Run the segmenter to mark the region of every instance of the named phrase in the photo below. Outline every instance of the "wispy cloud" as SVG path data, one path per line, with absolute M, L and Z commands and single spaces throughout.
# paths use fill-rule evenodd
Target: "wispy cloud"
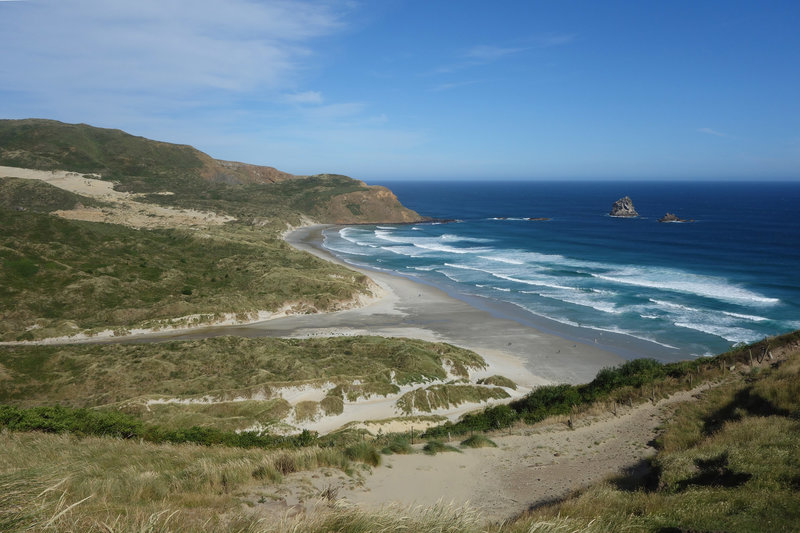
M 476 84 L 481 82 L 481 80 L 469 80 L 467 81 L 456 82 L 450 83 L 445 83 L 437 85 L 430 89 L 432 93 L 433 92 L 437 92 L 446 91 L 462 87 Z
M 281 0 L 261 2 L 227 0 L 223 6 L 214 0 L 140 0 L 136 2 L 109 2 L 105 0 L 42 0 L 21 3 L 10 16 L 0 17 L 0 47 L 14 52 L 0 55 L 0 90 L 24 92 L 29 101 L 45 108 L 68 110 L 75 106 L 89 107 L 100 100 L 126 107 L 137 104 L 168 110 L 195 101 L 219 103 L 234 98 L 272 98 L 279 102 L 281 94 L 296 88 L 308 61 L 314 57 L 312 43 L 317 39 L 340 31 L 346 26 L 333 2 Z M 301 91 L 296 98 L 314 100 L 314 93 Z
M 700 128 L 696 131 L 703 133 L 720 137 L 725 137 L 727 138 L 731 136 L 728 134 L 714 130 L 710 128 Z
M 469 49 L 464 55 L 467 59 L 477 62 L 490 62 L 495 61 L 509 55 L 524 51 L 526 48 L 514 48 L 489 45 L 478 45 Z
M 452 63 L 441 66 L 435 70 L 435 73 L 440 74 L 452 73 L 469 68 L 490 64 L 499 61 L 504 58 L 514 55 L 527 50 L 527 48 L 521 47 L 508 47 L 482 44 L 473 46 L 467 49 L 458 56 Z
M 578 35 L 574 33 L 562 33 L 548 32 L 536 36 L 534 40 L 539 47 L 550 47 L 567 45 L 573 42 Z

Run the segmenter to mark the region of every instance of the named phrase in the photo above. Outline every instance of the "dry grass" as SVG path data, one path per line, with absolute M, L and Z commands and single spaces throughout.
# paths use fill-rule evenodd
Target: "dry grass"
M 654 460 L 652 474 L 644 479 L 626 478 L 614 479 L 590 488 L 580 495 L 548 508 L 539 510 L 513 527 L 512 531 L 524 531 L 527 525 L 558 517 L 567 517 L 576 521 L 594 520 L 594 526 L 603 530 L 656 531 L 666 528 L 697 531 L 716 530 L 749 532 L 772 531 L 792 531 L 800 521 L 800 506 L 796 505 L 800 466 L 800 421 L 800 396 L 795 392 L 800 384 L 800 354 L 794 353 L 788 361 L 772 369 L 759 369 L 743 375 L 729 374 L 725 383 L 704 393 L 699 401 L 681 405 L 658 440 L 660 451 Z
M 136 531 L 151 520 L 159 527 L 153 530 L 178 531 L 208 529 L 228 530 L 225 521 L 239 510 L 241 497 L 248 491 L 278 482 L 287 474 L 327 466 L 349 471 L 351 461 L 336 448 L 270 451 L 184 445 L 158 445 L 103 438 L 83 438 L 32 433 L 1 433 L 0 439 L 0 531 L 39 529 L 49 520 L 59 524 L 56 531 L 104 531 L 102 524 L 118 524 L 113 530 Z

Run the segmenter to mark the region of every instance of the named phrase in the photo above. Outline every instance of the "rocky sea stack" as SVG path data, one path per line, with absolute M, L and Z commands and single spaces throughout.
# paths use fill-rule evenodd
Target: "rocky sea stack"
M 631 199 L 627 196 L 626 196 L 614 202 L 609 216 L 618 217 L 638 217 L 639 215 L 634 207 Z
M 658 221 L 664 223 L 672 222 L 676 223 L 693 222 L 693 220 L 689 219 L 685 219 L 681 218 L 674 214 L 667 212 L 664 217 L 663 217 Z

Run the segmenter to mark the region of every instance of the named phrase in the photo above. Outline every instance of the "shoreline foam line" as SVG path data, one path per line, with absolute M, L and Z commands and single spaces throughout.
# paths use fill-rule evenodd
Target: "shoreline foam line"
M 464 291 L 445 282 L 443 284 L 405 272 L 388 270 L 389 275 L 405 279 L 443 291 L 450 297 L 467 303 L 480 310 L 488 312 L 496 318 L 512 321 L 539 334 L 553 335 L 569 342 L 583 344 L 584 346 L 597 347 L 628 359 L 639 357 L 653 357 L 667 361 L 691 357 L 692 354 L 680 352 L 670 345 L 621 332 L 603 336 L 602 343 L 597 340 L 596 329 L 574 324 L 569 324 L 532 312 L 512 302 Z M 319 230 L 320 235 L 316 243 L 306 235 L 304 244 L 316 249 L 317 254 L 326 254 L 332 256 L 335 260 L 352 268 L 361 269 L 369 276 L 377 267 L 360 263 L 354 258 L 333 255 L 334 250 L 327 250 L 323 244 L 329 235 L 340 235 L 341 228 L 337 226 L 327 226 L 324 231 Z M 446 275 L 441 270 L 437 269 L 438 274 Z M 386 273 L 386 269 L 377 270 Z

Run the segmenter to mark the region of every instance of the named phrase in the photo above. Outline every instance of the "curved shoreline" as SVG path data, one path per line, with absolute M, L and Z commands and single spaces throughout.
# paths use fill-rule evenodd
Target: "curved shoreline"
M 491 372 L 505 375 L 526 389 L 549 383 L 579 383 L 591 381 L 600 369 L 624 362 L 620 354 L 566 335 L 554 334 L 525 320 L 528 314 L 512 305 L 477 297 L 467 298 L 401 275 L 350 264 L 340 259 L 322 247 L 322 230 L 335 226 L 320 224 L 291 228 L 283 234 L 284 241 L 297 249 L 357 271 L 369 277 L 378 289 L 372 297 L 360 298 L 351 308 L 333 312 L 297 315 L 282 313 L 259 313 L 254 320 L 147 329 L 134 330 L 127 335 L 99 334 L 92 336 L 78 334 L 69 337 L 44 339 L 39 341 L 3 342 L 2 345 L 72 344 L 85 343 L 145 343 L 206 338 L 228 335 L 247 337 L 291 337 L 296 338 L 353 335 L 375 335 L 391 337 L 404 337 L 445 342 L 475 351 L 485 359 Z
M 409 337 L 447 342 L 480 353 L 492 367 L 498 364 L 507 369 L 507 375 L 523 386 L 535 386 L 543 383 L 590 382 L 601 368 L 615 365 L 625 361 L 623 357 L 606 349 L 543 331 L 525 322 L 523 312 L 512 305 L 477 298 L 467 301 L 437 287 L 393 273 L 363 267 L 345 262 L 322 247 L 323 231 L 333 225 L 315 225 L 295 229 L 284 233 L 284 240 L 292 246 L 366 275 L 386 292 L 383 298 L 365 307 L 321 315 L 310 315 L 306 317 L 287 317 L 249 326 L 271 330 L 293 324 L 296 335 L 353 334 L 358 333 Z

